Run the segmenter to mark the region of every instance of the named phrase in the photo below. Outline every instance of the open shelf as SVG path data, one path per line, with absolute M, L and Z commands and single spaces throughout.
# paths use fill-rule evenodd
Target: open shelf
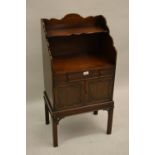
M 47 37 L 52 37 L 63 36 L 78 35 L 85 34 L 100 33 L 104 32 L 105 33 L 109 31 L 105 30 L 101 27 L 93 25 L 90 26 L 78 27 L 68 27 L 62 28 L 52 29 L 47 32 Z
M 53 69 L 54 73 L 59 74 L 63 73 L 61 74 L 72 72 L 79 72 L 88 70 L 99 69 L 110 69 L 114 67 L 114 65 L 112 64 L 106 59 L 102 56 L 100 55 L 82 54 L 80 55 L 72 56 L 68 56 L 64 57 L 64 56 L 57 57 L 53 59 Z

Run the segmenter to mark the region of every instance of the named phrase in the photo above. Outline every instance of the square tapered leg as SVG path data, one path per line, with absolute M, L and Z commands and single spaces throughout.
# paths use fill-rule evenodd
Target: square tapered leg
M 111 134 L 112 130 L 112 126 L 113 118 L 113 108 L 109 108 L 111 109 L 108 109 L 108 116 L 107 129 L 107 134 Z
M 53 122 L 53 146 L 56 147 L 58 146 L 58 136 L 57 129 L 58 123 L 57 119 L 52 118 Z
M 96 115 L 98 114 L 98 111 L 95 111 L 93 112 L 95 116 Z
M 46 103 L 45 97 L 44 96 L 44 100 L 45 110 L 45 123 L 48 124 L 49 124 L 49 112 L 48 107 Z

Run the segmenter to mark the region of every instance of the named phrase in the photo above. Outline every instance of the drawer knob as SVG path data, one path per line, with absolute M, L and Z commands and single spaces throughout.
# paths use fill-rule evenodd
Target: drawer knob
M 83 74 L 84 76 L 89 75 L 89 71 L 84 71 Z

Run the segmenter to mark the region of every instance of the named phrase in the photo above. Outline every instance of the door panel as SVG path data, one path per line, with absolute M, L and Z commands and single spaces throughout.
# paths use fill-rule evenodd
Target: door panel
M 98 78 L 100 79 L 88 80 L 88 91 L 87 100 L 87 104 L 97 103 L 108 100 L 112 100 L 113 83 L 113 79 L 111 78 Z
M 84 82 L 74 82 L 72 83 L 67 85 L 61 86 L 56 87 L 54 91 L 55 101 L 55 106 L 56 110 L 64 109 L 75 107 L 82 106 L 84 100 L 83 83 Z

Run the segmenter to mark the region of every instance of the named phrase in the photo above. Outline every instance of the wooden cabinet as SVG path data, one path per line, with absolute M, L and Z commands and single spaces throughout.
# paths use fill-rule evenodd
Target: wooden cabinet
M 57 129 L 58 121 L 64 117 L 76 114 L 93 111 L 96 115 L 98 110 L 108 110 L 108 120 L 107 133 L 111 134 L 113 109 L 114 105 L 113 98 L 113 93 L 115 73 L 116 63 L 116 51 L 114 47 L 112 39 L 109 32 L 109 28 L 107 27 L 105 18 L 101 15 L 93 17 L 88 17 L 84 18 L 79 15 L 75 14 L 70 14 L 61 19 L 41 19 L 43 54 L 44 85 L 45 89 L 44 92 L 45 108 L 45 112 L 46 124 L 50 123 L 49 122 L 49 114 L 51 115 L 53 122 L 53 134 L 54 146 L 58 146 Z

